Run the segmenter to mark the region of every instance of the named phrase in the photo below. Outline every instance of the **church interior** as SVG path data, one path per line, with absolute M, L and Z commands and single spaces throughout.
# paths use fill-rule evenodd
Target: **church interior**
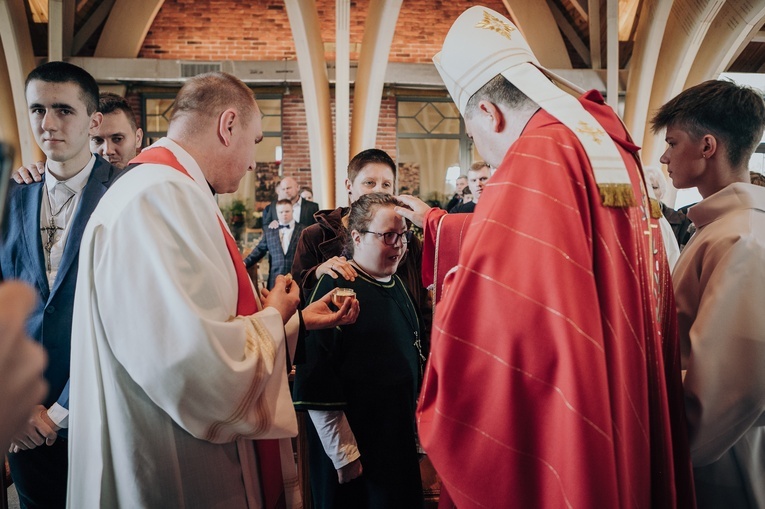
M 388 152 L 398 166 L 397 193 L 415 195 L 432 204 L 444 204 L 454 194 L 456 179 L 480 158 L 463 120 L 432 62 L 453 22 L 466 9 L 479 3 L 508 16 L 527 40 L 540 64 L 585 90 L 597 89 L 618 113 L 639 147 L 643 165 L 661 167 L 660 157 L 666 146 L 662 135 L 651 132 L 649 120 L 659 107 L 688 87 L 723 76 L 739 82 L 765 88 L 765 0 L 370 0 L 0 0 L 0 139 L 14 148 L 14 168 L 43 158 L 32 133 L 25 100 L 25 76 L 42 62 L 60 60 L 82 67 L 95 78 L 101 90 L 125 96 L 144 135 L 143 147 L 165 136 L 176 95 L 187 78 L 210 71 L 223 71 L 238 77 L 252 89 L 262 113 L 263 139 L 255 151 L 256 171 L 248 172 L 237 191 L 218 196 L 218 203 L 227 219 L 237 216 L 236 233 L 244 255 L 259 241 L 264 207 L 275 199 L 278 182 L 289 176 L 310 189 L 321 210 L 348 205 L 345 171 L 352 156 L 372 146 Z M 681 199 L 670 183 L 663 201 L 678 209 Z M 751 160 L 750 169 L 763 174 L 763 149 Z M 6 473 L 0 502 L 6 502 L 10 481 Z M 427 503 L 436 504 L 437 489 Z

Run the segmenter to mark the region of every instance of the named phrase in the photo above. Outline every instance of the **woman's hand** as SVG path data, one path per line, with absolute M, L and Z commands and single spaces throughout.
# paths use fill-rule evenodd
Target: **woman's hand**
M 354 268 L 346 258 L 342 256 L 335 256 L 320 265 L 316 268 L 316 279 L 318 280 L 322 275 L 326 274 L 335 279 L 337 279 L 338 275 L 342 276 L 345 280 L 354 281 L 358 274 Z

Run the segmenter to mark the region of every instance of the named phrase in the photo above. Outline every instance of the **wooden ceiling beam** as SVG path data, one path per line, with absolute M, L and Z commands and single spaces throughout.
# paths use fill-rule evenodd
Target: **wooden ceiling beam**
M 77 33 L 74 35 L 72 47 L 72 54 L 77 55 L 83 47 L 96 31 L 104 22 L 110 14 L 111 10 L 115 3 L 115 0 L 103 0 L 88 18 Z
M 591 63 L 591 57 L 590 52 L 586 45 L 579 36 L 577 32 L 565 16 L 551 0 L 547 0 L 548 5 L 555 21 L 565 37 L 570 43 L 580 57 L 589 68 Z
M 332 129 L 332 115 L 329 83 L 320 23 L 315 0 L 284 0 L 295 45 L 305 106 L 311 166 L 311 175 L 314 188 L 314 194 L 322 204 L 328 208 L 334 208 L 336 201 L 334 184 L 336 179 L 334 163 L 334 149 Z
M 116 0 L 107 19 L 95 50 L 94 56 L 101 57 L 124 58 L 133 58 L 137 57 L 147 34 L 164 0 Z
M 375 147 L 381 102 L 390 51 L 400 10 L 403 0 L 385 0 L 381 1 L 372 1 L 366 19 L 354 90 L 354 101 L 351 135 L 350 154 L 354 155 L 365 149 Z
M 51 61 L 60 61 L 72 55 L 72 46 L 75 16 L 75 0 L 49 0 L 49 7 L 48 36 L 48 59 Z
M 4 82 L 10 85 L 0 95 L 0 124 L 3 130 L 2 135 L 5 141 L 12 144 L 21 160 L 27 162 L 41 160 L 42 154 L 33 137 L 25 96 L 25 83 L 27 75 L 35 68 L 35 60 L 27 17 L 23 0 L 0 0 L 0 45 L 4 56 L 3 69 L 0 69 L 0 84 Z M 15 124 L 15 129 L 9 132 L 5 131 L 6 127 Z
M 729 1 L 721 8 L 704 39 L 683 87 L 686 88 L 710 79 L 715 79 L 731 64 L 746 45 L 757 35 L 765 20 L 765 0 L 749 0 L 745 2 L 739 2 L 733 3 Z
M 601 47 L 601 33 L 600 10 L 600 0 L 588 0 L 588 10 L 589 16 L 588 21 L 590 57 L 590 64 L 593 69 L 598 69 L 602 68 Z
M 539 61 L 545 67 L 550 68 L 567 69 L 572 67 L 566 46 L 559 30 L 550 29 L 557 26 L 551 11 L 547 3 L 539 0 L 503 0 L 504 5 Z

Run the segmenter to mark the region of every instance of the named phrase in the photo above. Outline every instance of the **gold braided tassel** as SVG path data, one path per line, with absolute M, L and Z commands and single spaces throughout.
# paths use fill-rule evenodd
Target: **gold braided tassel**
M 621 208 L 634 206 L 637 204 L 631 184 L 599 184 L 598 187 L 603 206 Z
M 662 213 L 660 204 L 658 200 L 653 198 L 650 198 L 651 217 L 655 219 L 659 219 L 661 218 L 663 214 Z

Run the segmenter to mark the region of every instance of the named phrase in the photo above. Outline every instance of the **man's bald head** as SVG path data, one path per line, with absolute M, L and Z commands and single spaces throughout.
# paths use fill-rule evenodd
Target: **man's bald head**
M 188 80 L 177 95 L 168 128 L 167 136 L 189 152 L 199 165 L 207 181 L 217 193 L 235 192 L 247 170 L 255 168 L 255 147 L 263 138 L 259 112 L 253 93 L 241 80 L 229 74 L 216 72 L 196 76 Z
M 188 81 L 179 92 L 177 96 L 171 112 L 170 125 L 188 117 L 211 119 L 216 119 L 224 110 L 234 107 L 244 121 L 248 122 L 257 109 L 253 93 L 243 82 L 230 74 L 219 72 L 214 72 L 196 76 Z M 196 125 L 194 122 L 189 127 Z
M 289 199 L 292 203 L 296 203 L 300 198 L 299 193 L 300 189 L 298 183 L 294 178 L 290 177 L 285 177 L 280 183 L 281 194 L 287 199 Z

